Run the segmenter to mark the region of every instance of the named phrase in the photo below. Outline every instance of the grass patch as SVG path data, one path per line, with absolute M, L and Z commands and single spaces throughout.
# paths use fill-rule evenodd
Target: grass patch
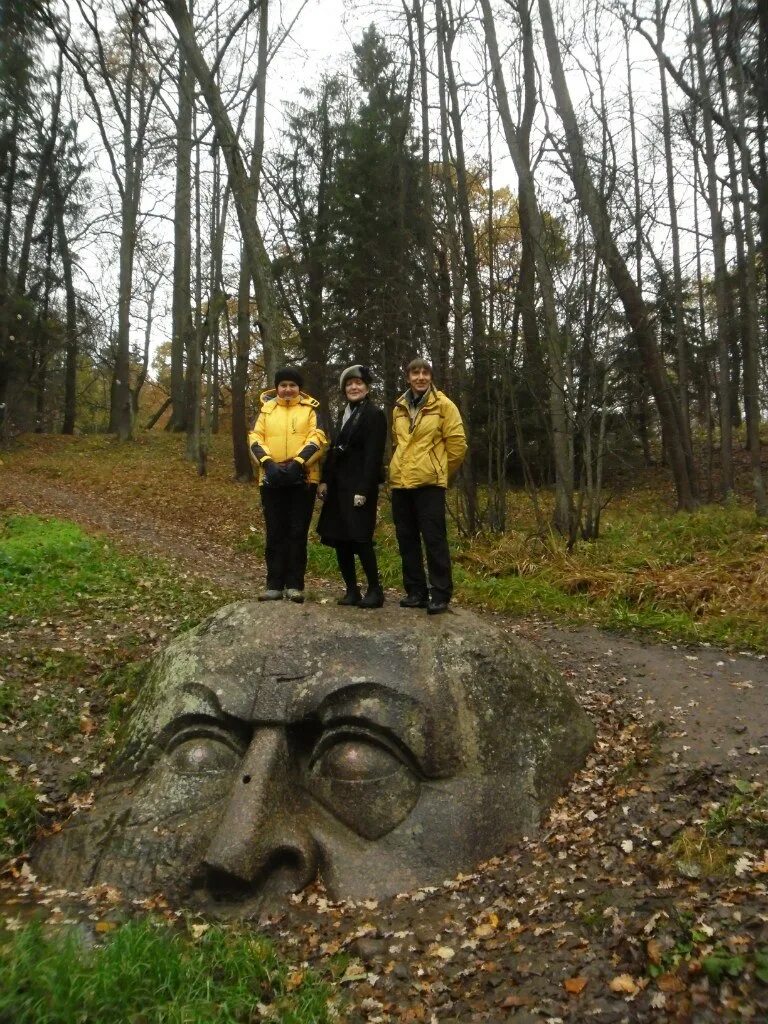
M 697 878 L 733 877 L 740 857 L 756 849 L 764 849 L 768 841 L 768 794 L 762 784 L 737 780 L 734 784 L 734 792 L 724 801 L 711 805 L 706 816 L 700 823 L 685 829 L 675 839 L 664 858 L 686 877 Z
M 38 808 L 35 789 L 19 782 L 0 766 L 0 860 L 19 853 L 26 847 L 33 836 L 39 821 Z
M 76 614 L 115 619 L 135 613 L 146 620 L 155 616 L 164 619 L 171 608 L 179 630 L 193 625 L 222 602 L 221 596 L 179 579 L 178 571 L 161 559 L 124 554 L 100 538 L 89 536 L 72 523 L 55 519 L 43 519 L 33 516 L 7 516 L 0 519 L 0 627 L 24 624 L 35 620 Z M 41 666 L 43 675 L 50 669 L 59 677 L 62 658 L 50 655 L 51 664 Z M 67 655 L 72 661 L 67 670 L 75 670 L 77 655 Z
M 10 722 L 18 710 L 21 698 L 20 688 L 17 684 L 4 680 L 0 680 L 0 724 L 2 724 Z
M 18 1024 L 101 1024 L 108 1021 L 112 1024 L 241 1024 L 266 1018 L 290 1024 L 326 1024 L 332 987 L 310 970 L 295 970 L 281 960 L 266 940 L 241 932 L 212 927 L 198 940 L 147 920 L 123 925 L 101 945 L 87 950 L 73 933 L 48 938 L 38 924 L 0 939 L 0 971 L 4 980 L 0 995 L 0 1022 Z

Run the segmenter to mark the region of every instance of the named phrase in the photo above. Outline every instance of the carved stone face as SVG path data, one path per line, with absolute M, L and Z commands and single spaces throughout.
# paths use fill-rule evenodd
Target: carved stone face
M 224 608 L 200 627 L 179 639 L 159 658 L 131 720 L 113 775 L 90 814 L 80 816 L 38 852 L 38 868 L 53 881 L 111 882 L 131 894 L 191 891 L 235 902 L 244 914 L 321 876 L 332 897 L 381 896 L 440 881 L 502 850 L 515 838 L 534 831 L 543 812 L 592 743 L 592 727 L 562 682 L 542 663 L 471 614 L 462 611 L 437 624 L 404 611 L 392 610 L 362 622 L 358 610 L 243 603 Z

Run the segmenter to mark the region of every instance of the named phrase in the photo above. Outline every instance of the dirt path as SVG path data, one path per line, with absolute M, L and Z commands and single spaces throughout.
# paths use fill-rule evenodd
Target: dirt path
M 764 849 L 735 817 L 717 838 L 741 854 L 737 874 L 709 879 L 697 864 L 692 847 L 714 805 L 724 805 L 749 784 L 764 786 L 768 764 L 768 658 L 650 642 L 593 629 L 564 629 L 548 623 L 497 616 L 503 626 L 548 654 L 558 665 L 599 726 L 595 752 L 536 839 L 481 867 L 476 874 L 378 906 L 332 906 L 317 891 L 301 895 L 281 918 L 260 922 L 289 953 L 311 962 L 343 949 L 354 957 L 346 980 L 353 1021 L 518 1021 L 673 1021 L 768 1020 L 768 987 L 756 978 L 763 949 L 768 958 L 768 860 Z M 0 508 L 61 516 L 105 533 L 123 546 L 162 554 L 204 579 L 247 597 L 262 574 L 261 561 L 215 542 L 193 523 L 150 522 L 75 489 L 7 472 L 0 480 Z M 701 967 L 712 952 L 738 965 L 729 973 Z M 338 587 L 315 579 L 312 590 L 329 597 Z

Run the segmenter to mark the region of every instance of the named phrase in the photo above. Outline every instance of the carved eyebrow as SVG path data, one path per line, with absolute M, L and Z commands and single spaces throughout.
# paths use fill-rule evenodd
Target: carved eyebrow
M 312 760 L 338 740 L 344 738 L 363 740 L 386 749 L 390 754 L 398 759 L 416 775 L 423 777 L 423 768 L 410 746 L 404 741 L 398 733 L 386 726 L 382 726 L 375 722 L 354 717 L 339 717 L 323 722 L 323 729 L 315 744 L 312 756 Z
M 372 681 L 356 681 L 335 690 L 324 697 L 314 710 L 314 714 L 325 729 L 345 725 L 351 728 L 358 727 L 363 731 L 367 728 L 391 736 L 409 760 L 413 760 L 423 774 L 430 775 L 429 753 L 426 742 L 428 731 L 426 710 L 421 703 L 409 695 Z
M 199 713 L 179 716 L 168 723 L 155 738 L 155 744 L 166 752 L 176 745 L 178 738 L 187 735 L 191 738 L 202 735 L 218 736 L 224 738 L 237 740 L 237 747 L 244 747 L 250 737 L 252 730 L 247 723 L 228 715 L 214 716 Z

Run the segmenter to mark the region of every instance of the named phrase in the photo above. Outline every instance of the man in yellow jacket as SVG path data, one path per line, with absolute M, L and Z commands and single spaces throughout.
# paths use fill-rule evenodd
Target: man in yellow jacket
M 409 388 L 395 403 L 392 422 L 393 454 L 389 470 L 393 518 L 402 563 L 403 579 L 406 595 L 399 603 L 406 608 L 427 608 L 428 614 L 440 614 L 447 610 L 452 594 L 452 576 L 446 524 L 445 493 L 449 482 L 461 465 L 467 449 L 464 427 L 457 406 L 433 385 L 431 365 L 425 359 L 413 359 L 406 371 Z M 422 555 L 422 540 L 426 553 L 428 585 Z
M 249 445 L 252 456 L 258 467 L 261 499 L 266 531 L 265 555 L 267 566 L 267 588 L 259 594 L 259 600 L 278 600 L 284 597 L 296 603 L 304 601 L 304 578 L 306 570 L 308 532 L 320 475 L 320 461 L 327 446 L 326 436 L 317 423 L 318 401 L 302 391 L 304 377 L 295 366 L 279 369 L 275 376 L 275 388 L 261 394 L 262 407 L 253 431 L 249 435 Z

